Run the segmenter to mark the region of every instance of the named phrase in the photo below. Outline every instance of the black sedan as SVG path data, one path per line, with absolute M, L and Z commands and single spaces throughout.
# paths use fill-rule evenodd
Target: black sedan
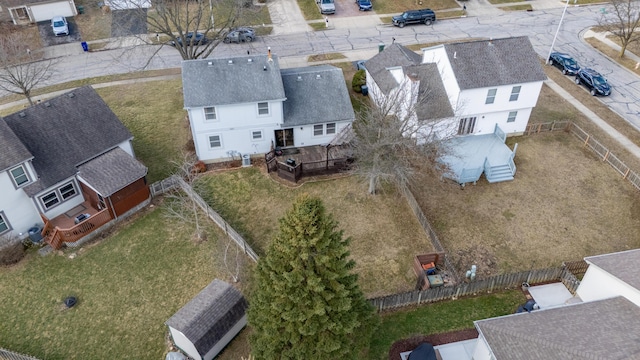
M 208 44 L 208 39 L 206 38 L 204 34 L 200 33 L 188 32 L 185 37 L 186 39 L 186 44 L 192 44 L 196 46 Z M 183 40 L 181 36 L 178 36 L 175 42 L 173 41 L 170 42 L 170 45 L 174 46 L 178 45 L 178 46 L 182 47 L 183 43 Z
M 580 67 L 575 59 L 574 59 L 569 55 L 564 53 L 556 52 L 552 52 L 549 59 L 549 64 L 558 67 L 562 72 L 562 74 L 569 75 L 576 75 Z

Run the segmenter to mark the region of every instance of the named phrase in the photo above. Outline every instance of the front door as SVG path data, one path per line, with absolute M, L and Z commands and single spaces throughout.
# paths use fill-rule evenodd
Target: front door
M 290 129 L 275 130 L 276 147 L 287 147 L 294 146 L 294 135 L 293 128 L 288 128 Z

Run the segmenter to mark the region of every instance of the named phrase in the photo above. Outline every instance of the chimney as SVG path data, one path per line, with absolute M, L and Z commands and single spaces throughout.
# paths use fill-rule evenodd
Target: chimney
M 270 47 L 268 47 L 268 62 L 272 62 L 273 61 Z

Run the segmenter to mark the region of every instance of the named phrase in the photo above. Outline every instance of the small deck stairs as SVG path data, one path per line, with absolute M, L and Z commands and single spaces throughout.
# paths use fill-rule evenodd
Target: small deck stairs
M 514 175 L 508 164 L 501 164 L 503 165 L 491 166 L 490 174 L 486 176 L 488 183 L 494 183 L 514 180 Z

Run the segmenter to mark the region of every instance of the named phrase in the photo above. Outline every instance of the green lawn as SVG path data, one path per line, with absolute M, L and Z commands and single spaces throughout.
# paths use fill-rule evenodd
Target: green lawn
M 298 0 L 297 2 L 300 9 L 303 15 L 306 20 L 311 20 L 322 19 L 323 17 L 317 5 L 316 0 Z M 314 30 L 319 30 L 318 28 Z
M 515 290 L 476 297 L 436 303 L 399 311 L 382 315 L 381 325 L 373 335 L 368 359 L 383 360 L 389 359 L 388 352 L 392 344 L 398 340 L 414 336 L 435 334 L 458 330 L 475 328 L 472 321 L 510 314 L 514 312 L 518 305 L 524 303 L 525 299 L 521 291 Z
M 166 328 L 164 322 L 216 277 L 226 280 L 225 274 L 217 270 L 214 254 L 219 233 L 216 228 L 208 227 L 208 241 L 198 245 L 190 240 L 191 230 L 164 217 L 161 209 L 157 207 L 134 221 L 129 221 L 112 236 L 94 245 L 86 245 L 81 249 L 68 249 L 63 256 L 54 254 L 42 257 L 32 250 L 21 263 L 9 268 L 0 268 L 0 346 L 43 359 L 159 359 L 164 358 Z M 73 309 L 64 309 L 62 301 L 68 295 L 78 296 L 79 302 Z M 67 256 L 75 251 L 78 257 L 71 259 Z

